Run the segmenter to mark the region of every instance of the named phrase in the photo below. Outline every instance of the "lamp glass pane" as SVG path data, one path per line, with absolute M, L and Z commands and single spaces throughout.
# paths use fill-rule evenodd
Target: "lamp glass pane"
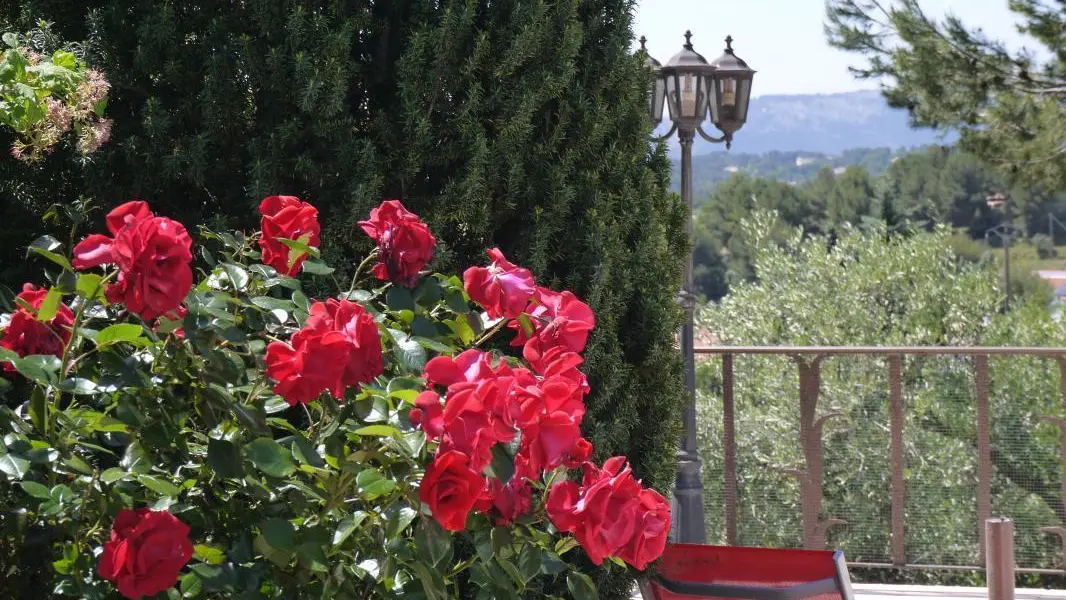
M 660 76 L 655 79 L 652 94 L 652 119 L 657 124 L 661 123 L 663 116 L 664 104 L 666 92 L 666 85 L 664 77 Z
M 696 117 L 698 113 L 698 91 L 699 79 L 696 73 L 690 72 L 683 72 L 679 74 L 680 94 L 680 113 L 681 117 L 688 119 Z
M 720 115 L 720 90 L 721 82 L 716 76 L 708 76 L 706 79 L 706 86 L 708 90 L 708 110 L 710 120 L 714 123 L 718 122 Z
M 736 119 L 741 123 L 746 122 L 747 118 L 751 92 L 752 80 L 750 77 L 742 79 L 738 82 Z
M 678 86 L 678 78 L 675 73 L 667 73 L 664 77 L 666 92 L 666 103 L 669 113 L 670 119 L 676 122 L 679 117 Z
M 711 96 L 708 92 L 709 86 L 709 82 L 713 77 L 708 73 L 700 73 L 698 77 L 698 98 L 695 116 L 698 120 L 702 121 L 706 119 L 708 112 L 708 103 Z

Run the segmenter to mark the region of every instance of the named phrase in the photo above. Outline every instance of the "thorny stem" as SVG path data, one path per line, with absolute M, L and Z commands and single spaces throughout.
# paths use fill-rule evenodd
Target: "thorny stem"
M 477 348 L 487 341 L 497 333 L 507 324 L 507 320 L 503 319 L 498 323 L 494 326 L 472 345 Z
M 355 290 L 360 275 L 363 269 L 373 260 L 379 257 L 379 251 L 376 249 L 368 255 L 357 267 L 354 274 L 348 292 L 349 294 Z

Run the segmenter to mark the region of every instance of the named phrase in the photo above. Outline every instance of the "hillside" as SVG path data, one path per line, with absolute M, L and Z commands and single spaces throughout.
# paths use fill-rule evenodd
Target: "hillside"
M 830 167 L 838 176 L 845 168 L 854 166 L 861 167 L 873 177 L 884 173 L 898 157 L 919 149 L 853 148 L 836 155 L 813 152 L 786 152 L 774 151 L 763 154 L 757 154 L 716 152 L 693 157 L 694 198 L 697 205 L 707 198 L 716 187 L 737 173 L 796 184 L 800 184 L 812 178 L 824 167 Z
M 938 132 L 926 129 L 914 129 L 910 127 L 906 111 L 889 107 L 879 91 L 859 91 L 839 94 L 761 96 L 752 99 L 747 123 L 735 137 L 732 152 L 750 154 L 761 154 L 769 152 L 809 152 L 837 155 L 851 148 L 864 147 L 886 147 L 895 149 L 945 143 Z M 693 150 L 695 155 L 726 151 L 723 146 L 707 143 L 698 138 Z M 676 139 L 671 141 L 671 148 L 674 153 L 678 152 Z M 658 133 L 664 133 L 670 127 L 664 124 Z
M 697 197 L 704 195 L 735 171 L 787 181 L 801 181 L 811 178 L 823 165 L 838 169 L 859 164 L 874 174 L 884 171 L 894 156 L 908 149 L 953 142 L 935 131 L 910 128 L 906 111 L 890 108 L 877 90 L 820 95 L 780 95 L 759 97 L 752 100 L 748 122 L 736 136 L 732 150 L 727 152 L 723 146 L 704 142 L 698 139 L 694 147 L 694 177 Z M 674 155 L 679 151 L 675 140 L 671 140 L 671 151 Z M 873 152 L 857 148 L 875 148 Z

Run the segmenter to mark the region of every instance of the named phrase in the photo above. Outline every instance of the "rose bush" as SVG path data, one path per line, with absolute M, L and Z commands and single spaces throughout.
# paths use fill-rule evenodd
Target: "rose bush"
M 345 286 L 320 259 L 317 210 L 296 197 L 272 196 L 261 202 L 262 228 L 253 234 L 200 229 L 195 241 L 181 224 L 152 212 L 146 202 L 130 201 L 107 214 L 108 235 L 89 233 L 66 256 L 58 240 L 42 237 L 29 252 L 47 262 L 47 286 L 2 295 L 8 309 L 0 350 L 8 375 L 0 384 L 0 587 L 68 597 L 413 598 L 596 597 L 588 563 L 607 569 L 644 568 L 662 553 L 670 523 L 667 500 L 635 479 L 621 456 L 596 466 L 592 446 L 580 433 L 589 384 L 581 369 L 583 351 L 596 317 L 573 293 L 537 287 L 532 274 L 491 249 L 488 264 L 471 266 L 462 277 L 426 272 L 436 241 L 426 224 L 396 201 L 386 201 L 358 225 L 379 244 Z M 483 349 L 500 334 L 512 336 L 522 358 Z M 300 277 L 337 287 L 334 297 L 309 299 Z

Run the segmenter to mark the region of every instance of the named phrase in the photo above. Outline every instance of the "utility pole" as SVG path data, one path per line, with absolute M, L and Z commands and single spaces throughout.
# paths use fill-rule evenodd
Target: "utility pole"
M 1012 202 L 1000 192 L 987 197 L 986 202 L 989 207 L 994 210 L 1002 209 L 1004 213 L 1004 222 L 997 226 L 986 231 L 985 236 L 987 242 L 992 234 L 999 236 L 1003 242 L 1004 252 L 1004 290 L 1006 295 L 1005 312 L 1010 310 L 1012 303 L 1012 291 L 1010 271 L 1011 267 L 1010 258 L 1010 251 L 1012 240 L 1016 227 L 1013 222 Z

